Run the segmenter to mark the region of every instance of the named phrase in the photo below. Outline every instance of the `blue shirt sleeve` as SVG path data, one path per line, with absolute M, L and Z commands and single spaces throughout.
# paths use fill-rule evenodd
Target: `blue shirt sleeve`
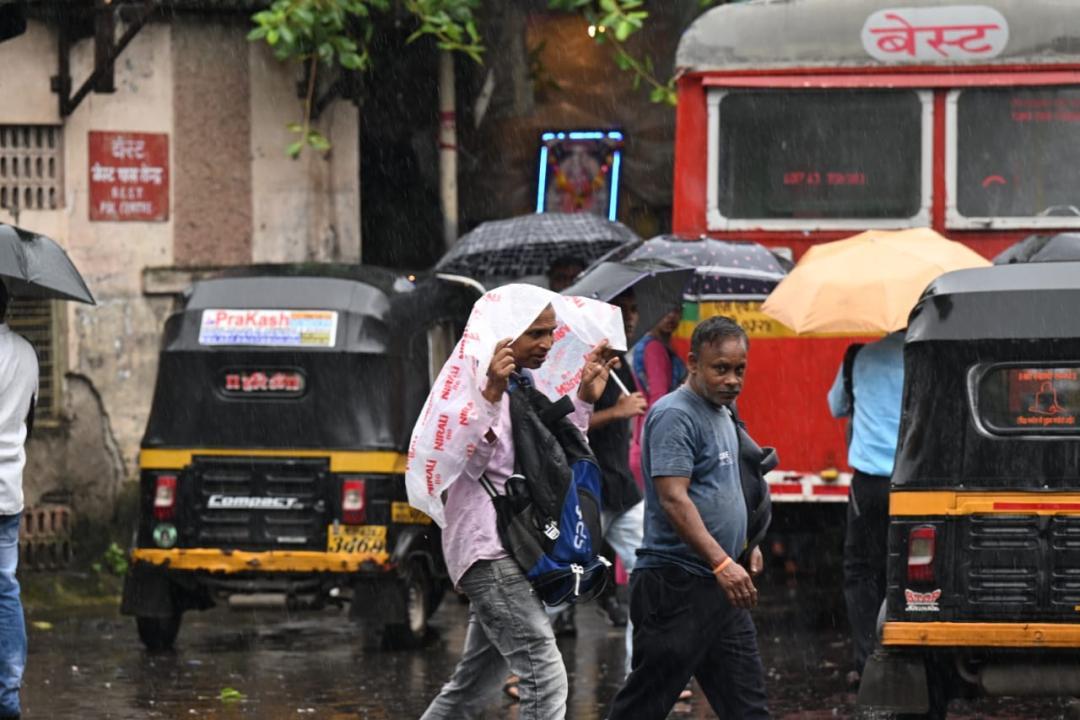
M 848 417 L 852 413 L 852 408 L 844 388 L 843 375 L 843 364 L 841 364 L 836 376 L 827 396 L 830 411 L 834 418 Z
M 650 477 L 691 477 L 694 466 L 695 447 L 694 436 L 695 430 L 692 418 L 685 412 L 676 408 L 666 408 L 651 415 L 646 425 L 645 434 L 646 451 L 649 455 Z

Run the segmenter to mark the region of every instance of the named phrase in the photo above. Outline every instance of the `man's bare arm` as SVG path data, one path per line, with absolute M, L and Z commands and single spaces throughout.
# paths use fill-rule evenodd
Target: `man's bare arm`
M 733 606 L 748 609 L 754 607 L 757 601 L 757 591 L 745 569 L 730 557 L 708 531 L 696 507 L 688 496 L 690 478 L 673 476 L 653 477 L 660 504 L 678 536 L 714 569 L 728 561 L 724 569 L 716 573 L 717 580 Z

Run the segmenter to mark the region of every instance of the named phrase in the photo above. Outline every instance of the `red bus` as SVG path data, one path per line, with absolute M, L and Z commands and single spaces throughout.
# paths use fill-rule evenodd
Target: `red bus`
M 989 258 L 1030 234 L 1080 230 L 1080 16 L 1073 0 L 977 0 L 951 5 L 925 0 L 755 0 L 717 7 L 698 17 L 679 43 L 673 229 L 679 236 L 754 240 L 798 258 L 813 244 L 847 237 L 863 230 L 928 226 Z M 760 313 L 760 303 L 701 304 L 676 334 L 685 347 L 695 320 L 716 313 L 733 314 L 747 326 L 753 341 L 750 372 L 740 410 L 757 438 L 778 448 L 783 471 L 771 478 L 774 502 L 845 502 L 848 477 L 843 427 L 829 415 L 825 398 L 850 337 L 799 337 Z

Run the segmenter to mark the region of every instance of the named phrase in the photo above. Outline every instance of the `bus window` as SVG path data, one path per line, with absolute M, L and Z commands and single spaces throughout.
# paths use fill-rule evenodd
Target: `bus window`
M 961 227 L 972 222 L 1002 227 L 1080 224 L 1080 87 L 1035 88 L 972 89 L 956 92 L 951 95 L 949 122 L 956 150 L 955 166 L 948 171 L 955 184 L 956 212 L 950 219 L 950 224 Z
M 845 227 L 844 221 L 882 226 L 919 224 L 929 206 L 929 183 L 923 179 L 929 168 L 929 99 L 914 91 L 843 91 L 717 91 L 710 99 L 714 174 L 710 223 L 733 229 L 754 225 L 764 227 Z

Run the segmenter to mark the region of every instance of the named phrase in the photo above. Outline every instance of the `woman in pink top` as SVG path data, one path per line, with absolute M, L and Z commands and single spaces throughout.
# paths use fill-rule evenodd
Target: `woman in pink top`
M 661 319 L 628 353 L 632 372 L 637 386 L 646 399 L 648 409 L 658 400 L 681 385 L 686 376 L 686 366 L 670 347 L 671 338 L 681 319 L 681 308 L 675 308 Z M 635 418 L 634 431 L 630 449 L 630 468 L 640 488 L 644 486 L 641 471 L 641 435 L 646 413 Z

